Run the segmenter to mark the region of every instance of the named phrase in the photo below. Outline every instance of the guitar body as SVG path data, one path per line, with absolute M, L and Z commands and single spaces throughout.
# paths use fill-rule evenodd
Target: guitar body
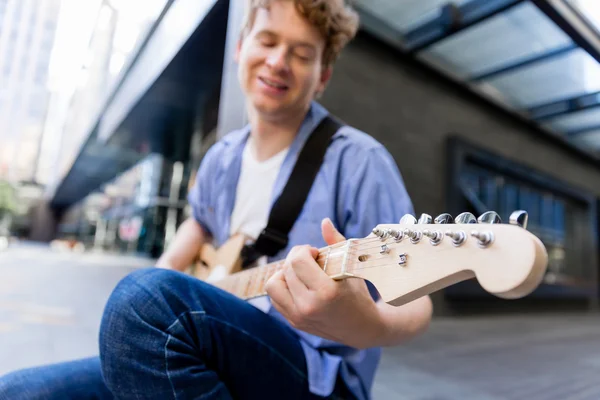
M 242 262 L 241 257 L 241 252 L 247 240 L 247 236 L 238 234 L 231 237 L 217 250 L 212 244 L 204 244 L 200 250 L 198 260 L 193 271 L 193 275 L 197 278 L 204 281 L 211 281 L 218 280 L 235 273 L 241 271 Z

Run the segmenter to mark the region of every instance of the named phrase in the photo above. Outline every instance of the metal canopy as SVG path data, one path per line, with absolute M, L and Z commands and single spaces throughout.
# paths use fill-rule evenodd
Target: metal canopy
M 600 158 L 600 0 L 590 0 L 355 0 L 362 17 L 364 29 L 431 66 L 502 107 L 532 122 L 551 136 L 559 138 L 596 159 Z
M 48 188 L 46 195 L 54 209 L 67 209 L 132 167 L 150 153 L 160 153 L 168 159 L 177 160 L 187 157 L 192 130 L 188 125 L 196 115 L 200 106 L 218 90 L 221 78 L 229 2 L 222 0 L 188 0 L 173 2 L 167 12 L 157 23 L 158 27 L 149 38 L 110 99 L 100 113 L 93 129 L 83 144 L 71 168 L 56 186 Z

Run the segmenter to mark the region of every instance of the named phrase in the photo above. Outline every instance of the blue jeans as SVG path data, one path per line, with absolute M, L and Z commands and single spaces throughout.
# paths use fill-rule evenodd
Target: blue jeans
M 284 324 L 234 296 L 185 274 L 156 268 L 138 270 L 124 278 L 117 286 L 108 300 L 101 324 L 99 357 L 19 371 L 0 378 L 0 399 L 110 399 L 114 396 L 121 399 L 321 399 L 309 392 L 305 359 L 302 348 L 294 331 Z M 339 378 L 331 399 L 352 399 L 351 394 Z

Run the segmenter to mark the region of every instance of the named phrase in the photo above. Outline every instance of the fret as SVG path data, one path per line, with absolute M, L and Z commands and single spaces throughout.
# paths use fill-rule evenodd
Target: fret
M 232 293 L 236 294 L 239 298 L 240 296 L 240 284 L 242 281 L 241 276 L 242 278 L 241 274 L 234 274 L 232 278 L 232 283 L 233 281 L 232 288 Z
M 258 292 L 259 295 L 262 295 L 265 291 L 265 287 L 266 283 L 268 280 L 272 275 L 271 271 L 272 269 L 272 265 L 268 264 L 270 265 L 265 266 L 264 271 L 264 272 L 260 281 L 260 286 Z
M 250 294 L 251 297 L 255 297 L 258 292 L 260 288 L 261 277 L 260 274 L 263 270 L 265 268 L 259 267 L 258 267 L 254 269 L 253 274 L 253 283 L 252 290 Z
M 253 297 L 255 292 L 256 292 L 256 286 L 258 279 L 257 274 L 258 268 L 254 268 L 256 269 L 251 270 L 250 275 L 251 273 L 251 282 L 250 289 L 248 295 L 248 297 Z
M 252 275 L 250 274 L 251 275 L 247 277 L 243 297 L 248 297 L 249 292 L 252 281 Z
M 330 255 L 331 251 L 331 246 L 329 246 L 327 251 L 326 258 L 324 263 L 323 270 L 325 272 L 327 272 L 327 268 Z M 320 252 L 319 255 L 320 257 Z

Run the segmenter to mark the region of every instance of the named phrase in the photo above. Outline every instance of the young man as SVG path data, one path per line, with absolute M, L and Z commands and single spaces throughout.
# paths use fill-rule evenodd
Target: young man
M 160 259 L 156 268 L 137 271 L 118 283 L 107 304 L 100 331 L 100 357 L 22 373 L 0 382 L 0 396 L 20 386 L 14 382 L 27 382 L 30 390 L 51 394 L 43 398 L 64 398 L 70 393 L 104 396 L 108 388 L 116 398 L 165 399 L 300 399 L 317 398 L 368 399 L 382 346 L 397 345 L 423 332 L 431 318 L 431 302 L 427 296 L 398 308 L 376 300 L 362 279 L 331 280 L 315 262 L 316 248 L 352 237 L 366 237 L 378 223 L 394 223 L 413 210 L 396 164 L 383 146 L 365 134 L 347 126 L 335 133 L 302 211 L 289 234 L 289 245 L 276 258 L 286 257 L 285 267 L 268 280 L 268 297 L 261 302 L 246 302 L 181 272 L 192 262 L 202 244 L 210 240 L 220 245 L 238 231 L 255 238 L 265 226 L 271 206 L 282 190 L 305 140 L 328 112 L 313 100 L 323 92 L 331 76 L 333 63 L 357 28 L 357 16 L 339 0 L 279 0 L 267 1 L 253 0 L 238 48 L 239 78 L 246 95 L 249 126 L 226 136 L 212 147 L 203 160 L 189 198 L 194 216 L 182 224 L 172 245 Z

